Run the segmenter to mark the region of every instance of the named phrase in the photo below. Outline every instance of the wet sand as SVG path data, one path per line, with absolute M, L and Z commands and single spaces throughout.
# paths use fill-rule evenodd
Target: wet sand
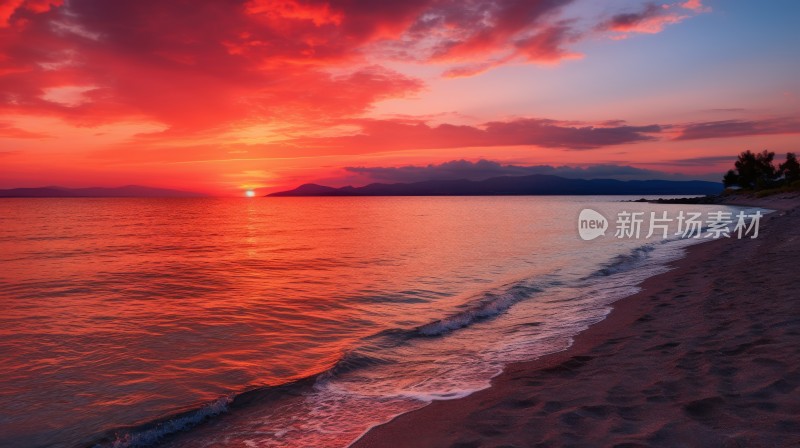
M 352 446 L 359 448 L 396 447 L 521 447 L 606 446 L 771 447 L 800 446 L 800 269 L 800 196 L 781 195 L 762 199 L 735 198 L 731 205 L 752 205 L 779 210 L 762 221 L 758 239 L 723 239 L 691 247 L 687 257 L 674 263 L 673 270 L 645 281 L 642 292 L 618 301 L 609 317 L 577 336 L 570 349 L 529 362 L 510 365 L 488 388 L 460 400 L 438 401 L 372 429 Z

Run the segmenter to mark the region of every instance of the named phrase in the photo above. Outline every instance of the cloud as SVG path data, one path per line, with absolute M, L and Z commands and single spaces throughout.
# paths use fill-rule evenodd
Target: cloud
M 644 141 L 653 140 L 652 133 L 659 133 L 662 128 L 658 125 L 632 126 L 622 124 L 609 126 L 597 125 L 580 125 L 568 124 L 552 120 L 540 119 L 518 119 L 504 122 L 491 122 L 486 124 L 485 133 L 489 136 L 498 140 L 503 140 L 517 144 L 528 144 L 554 148 L 587 149 Z
M 566 45 L 579 40 L 579 35 L 568 25 L 563 23 L 546 27 L 534 33 L 509 43 L 506 47 L 511 49 L 503 55 L 485 61 L 452 67 L 443 73 L 443 77 L 450 78 L 476 75 L 501 65 L 514 61 L 531 62 L 543 64 L 555 64 L 564 60 L 583 58 L 583 54 L 566 49 Z
M 291 142 L 294 146 L 325 148 L 330 151 L 341 149 L 350 153 L 416 149 L 505 146 L 518 146 L 522 145 L 581 150 L 653 140 L 661 130 L 659 125 L 634 126 L 617 123 L 610 126 L 601 124 L 571 123 L 539 118 L 521 118 L 513 120 L 488 122 L 478 125 L 461 125 L 447 124 L 431 125 L 421 120 L 376 120 L 372 119 L 350 120 L 345 123 L 359 127 L 359 132 L 348 135 L 328 137 L 298 138 Z
M 731 113 L 738 113 L 747 111 L 747 109 L 745 108 L 711 108 L 704 111 L 710 112 Z
M 173 128 L 206 129 L 244 120 L 311 119 L 330 116 L 357 115 L 369 109 L 375 101 L 414 94 L 424 86 L 421 81 L 365 60 L 359 46 L 390 32 L 399 18 L 406 17 L 405 27 L 418 15 L 421 2 L 400 2 L 394 6 L 367 5 L 360 10 L 333 3 L 302 3 L 289 0 L 235 2 L 195 1 L 189 9 L 184 3 L 149 0 L 125 1 L 75 0 L 51 9 L 33 8 L 33 1 L 18 5 L 8 17 L 8 27 L 0 29 L 0 112 L 57 116 L 82 124 L 94 125 L 140 117 L 152 118 Z M 68 98 L 48 92 L 77 91 L 91 85 L 91 90 Z
M 592 27 L 585 23 L 596 23 L 594 18 L 567 17 L 564 12 L 574 0 L 533 0 L 444 1 L 434 2 L 396 41 L 388 44 L 398 53 L 421 62 L 458 63 L 443 72 L 445 77 L 470 76 L 507 63 L 537 63 L 551 64 L 566 60 L 580 58 L 584 55 L 568 48 L 573 44 L 591 35 L 594 30 L 619 32 L 613 38 L 624 38 L 629 33 L 659 33 L 668 25 L 678 23 L 694 15 L 712 11 L 699 0 L 689 0 L 682 3 L 658 5 L 648 2 L 639 12 L 620 12 Z
M 27 139 L 40 139 L 49 138 L 50 136 L 44 134 L 33 132 L 28 131 L 14 126 L 10 124 L 0 122 L 0 138 Z
M 705 6 L 702 4 L 702 0 L 688 0 L 680 4 L 681 7 L 687 9 L 692 10 L 696 12 L 709 12 L 712 10 L 711 7 Z
M 619 33 L 611 37 L 614 39 L 623 39 L 628 37 L 628 33 L 656 34 L 663 31 L 666 26 L 679 23 L 695 14 L 710 12 L 710 8 L 703 6 L 700 0 L 691 0 L 678 4 L 665 4 L 647 3 L 637 12 L 626 12 L 614 15 L 596 27 L 601 31 L 611 31 Z
M 410 29 L 408 36 L 413 40 L 425 42 L 419 38 L 434 32 L 439 38 L 431 45 L 429 53 L 422 52 L 428 60 L 443 62 L 455 62 L 468 61 L 472 63 L 489 60 L 497 65 L 512 61 L 553 63 L 562 59 L 574 57 L 574 53 L 562 48 L 577 39 L 569 21 L 558 19 L 558 13 L 572 0 L 510 0 L 503 2 L 490 1 L 476 2 L 444 2 L 424 16 Z M 457 67 L 447 72 L 452 74 L 461 70 Z
M 87 126 L 144 117 L 178 129 L 206 129 L 247 120 L 307 120 L 363 114 L 377 101 L 413 95 L 424 87 L 422 81 L 386 68 L 386 50 L 393 47 L 422 61 L 455 64 L 447 76 L 465 76 L 513 61 L 550 63 L 579 56 L 564 46 L 578 39 L 568 23 L 557 18 L 560 10 L 572 0 L 478 0 L 466 3 L 454 0 L 412 0 L 400 2 L 379 2 L 272 0 L 196 1 L 188 9 L 184 3 L 155 0 L 74 0 L 69 2 L 33 0 L 5 3 L 0 12 L 4 27 L 0 29 L 0 112 L 57 116 Z M 53 95 L 48 92 L 84 92 L 70 95 Z
M 336 120 L 328 120 L 318 127 L 317 123 L 277 130 L 279 137 L 269 142 L 269 127 L 254 127 L 244 134 L 234 133 L 222 138 L 212 135 L 210 139 L 183 135 L 173 130 L 139 135 L 134 139 L 92 152 L 92 157 L 97 160 L 136 163 L 155 163 L 226 162 L 233 160 L 254 160 L 317 157 L 338 158 L 359 155 L 406 151 L 478 148 L 497 148 L 500 152 L 510 147 L 531 148 L 552 148 L 573 151 L 589 150 L 656 140 L 662 131 L 661 125 L 628 125 L 624 121 L 616 120 L 594 123 L 568 122 L 539 118 L 522 118 L 471 125 L 446 123 L 432 124 L 423 120 L 403 118 L 387 119 L 344 118 Z M 266 138 L 258 139 L 259 134 Z
M 705 156 L 672 160 L 656 163 L 650 163 L 654 165 L 663 165 L 687 167 L 704 167 L 725 164 L 732 164 L 736 159 L 736 155 L 727 155 L 725 156 Z
M 606 29 L 625 33 L 630 32 L 645 33 L 654 34 L 662 31 L 665 25 L 681 21 L 685 16 L 667 13 L 668 6 L 651 3 L 645 6 L 644 9 L 638 12 L 617 14 L 610 18 L 602 27 Z
M 685 176 L 672 174 L 659 171 L 644 169 L 626 165 L 606 164 L 599 164 L 583 166 L 563 166 L 541 165 L 524 166 L 508 164 L 504 165 L 499 162 L 482 159 L 474 162 L 461 159 L 450 161 L 439 164 L 431 164 L 422 166 L 412 165 L 393 167 L 344 167 L 345 171 L 363 176 L 372 181 L 385 182 L 413 182 L 431 180 L 461 179 L 480 180 L 500 176 L 518 176 L 536 174 L 556 175 L 561 177 L 585 179 L 604 178 L 611 178 L 627 180 L 664 179 L 685 179 Z
M 780 134 L 793 134 L 800 133 L 800 121 L 793 118 L 771 118 L 773 119 L 749 120 L 728 120 L 690 123 L 684 126 L 675 140 L 691 140 L 717 138 L 724 138 L 759 135 Z
M 566 59 L 574 59 L 582 57 L 582 55 L 568 50 L 564 48 L 565 44 L 577 40 L 578 36 L 565 24 L 548 27 L 528 37 L 518 40 L 514 44 L 520 54 L 524 56 L 526 60 L 536 62 L 551 63 Z
M 446 77 L 471 76 L 510 62 L 550 64 L 583 56 L 570 47 L 588 34 L 577 28 L 578 19 L 563 17 L 572 0 L 411 0 L 399 2 L 355 2 L 348 0 L 234 0 L 226 2 L 199 0 L 190 4 L 157 0 L 10 0 L 0 5 L 0 113 L 57 116 L 85 126 L 140 119 L 154 120 L 174 129 L 203 130 L 245 121 L 305 121 L 366 114 L 377 101 L 413 95 L 425 88 L 421 80 L 386 68 L 399 59 L 441 64 Z M 614 29 L 642 27 L 659 14 L 651 7 L 643 14 L 614 16 Z M 63 102 L 64 96 L 47 93 L 84 90 Z M 688 2 L 683 11 L 692 11 L 697 2 Z
M 53 7 L 61 6 L 63 2 L 62 0 L 5 0 L 0 6 L 0 28 L 9 26 L 12 16 L 16 13 L 20 14 L 35 13 L 41 13 L 49 11 Z

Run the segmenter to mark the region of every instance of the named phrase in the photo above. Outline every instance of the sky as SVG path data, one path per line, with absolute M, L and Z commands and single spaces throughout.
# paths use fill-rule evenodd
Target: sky
M 0 188 L 55 185 L 71 187 L 142 185 L 238 196 L 251 189 L 264 194 L 311 182 L 335 186 L 459 177 L 478 179 L 496 175 L 540 172 L 575 177 L 693 179 L 719 180 L 740 151 L 768 149 L 779 154 L 800 150 L 800 1 L 680 0 L 676 2 L 565 0 L 341 0 L 319 1 L 275 0 L 0 0 Z

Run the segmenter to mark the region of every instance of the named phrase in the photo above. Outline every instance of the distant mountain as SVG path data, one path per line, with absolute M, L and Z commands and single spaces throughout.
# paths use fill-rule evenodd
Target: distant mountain
M 360 187 L 351 186 L 336 188 L 313 184 L 305 184 L 293 190 L 274 193 L 267 195 L 273 197 L 322 196 L 438 196 L 501 195 L 675 195 L 716 194 L 721 192 L 723 188 L 721 183 L 701 181 L 635 180 L 623 181 L 612 179 L 571 179 L 549 175 L 534 174 L 525 176 L 502 176 L 479 181 L 465 180 L 432 180 L 420 182 L 387 184 L 375 183 Z
M 69 188 L 54 186 L 31 188 L 20 188 L 0 190 L 0 198 L 67 198 L 90 197 L 111 198 L 116 197 L 120 198 L 125 197 L 169 197 L 173 198 L 182 197 L 205 197 L 206 195 L 198 193 L 133 185 L 118 187 Z

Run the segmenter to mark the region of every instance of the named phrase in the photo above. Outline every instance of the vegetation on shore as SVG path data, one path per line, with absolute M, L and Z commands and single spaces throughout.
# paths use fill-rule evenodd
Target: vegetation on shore
M 711 195 L 689 198 L 662 198 L 651 200 L 643 198 L 632 202 L 646 202 L 676 204 L 715 204 L 723 201 L 726 197 L 738 195 L 752 195 L 759 198 L 776 194 L 794 192 L 800 192 L 800 165 L 794 152 L 787 153 L 785 161 L 776 167 L 774 163 L 775 153 L 765 150 L 758 154 L 748 150 L 739 154 L 733 168 L 723 176 L 723 183 L 726 188 L 720 195 Z
M 787 153 L 785 161 L 776 167 L 774 163 L 775 153 L 765 150 L 759 153 L 754 153 L 748 150 L 740 153 L 735 164 L 735 168 L 728 171 L 723 178 L 723 183 L 727 189 L 737 188 L 737 192 L 753 193 L 757 197 L 762 197 L 780 193 L 800 191 L 800 165 L 795 154 L 791 152 Z

